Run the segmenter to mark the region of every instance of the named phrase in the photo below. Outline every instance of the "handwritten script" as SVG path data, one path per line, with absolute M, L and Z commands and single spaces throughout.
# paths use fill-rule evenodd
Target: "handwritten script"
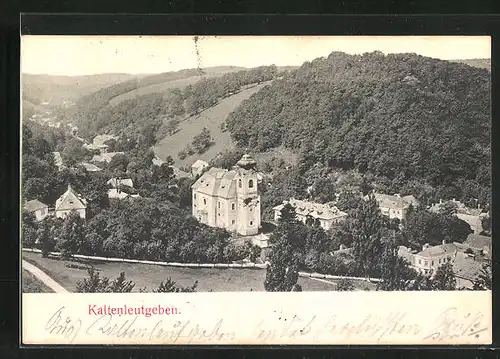
M 227 323 L 224 318 L 202 318 L 198 321 L 191 319 L 182 320 L 167 318 L 105 315 L 97 317 L 74 317 L 68 314 L 66 307 L 62 306 L 56 312 L 51 314 L 45 325 L 45 330 L 48 337 L 53 338 L 58 342 L 75 343 L 82 342 L 139 343 L 147 344 L 152 343 L 173 344 L 224 343 L 230 344 L 255 343 L 269 344 L 276 343 L 347 343 L 398 343 L 402 341 L 440 344 L 465 338 L 479 338 L 479 334 L 488 330 L 488 319 L 483 313 L 463 311 L 455 307 L 447 308 L 434 319 L 422 324 L 410 320 L 407 312 L 392 312 L 380 315 L 368 314 L 360 319 L 350 321 L 337 315 L 332 315 L 324 317 L 316 315 L 304 316 L 296 314 L 289 316 L 263 315 L 264 318 L 253 323 L 241 323 L 236 327 Z

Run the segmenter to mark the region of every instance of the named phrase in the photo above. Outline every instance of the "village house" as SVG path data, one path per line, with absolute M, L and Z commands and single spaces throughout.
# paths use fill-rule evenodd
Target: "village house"
M 66 218 L 71 211 L 74 210 L 78 212 L 81 218 L 85 219 L 86 215 L 87 201 L 79 196 L 71 187 L 69 184 L 67 191 L 60 197 L 56 201 L 55 210 L 55 214 L 57 218 Z
M 58 151 L 54 152 L 53 153 L 54 161 L 56 166 L 57 166 L 59 171 L 62 171 L 65 167 L 63 163 L 63 160 L 61 155 L 60 152 L 56 152 Z
M 108 190 L 108 199 L 117 199 L 121 200 L 129 197 L 133 197 L 134 195 L 130 196 L 130 194 L 123 191 L 123 189 L 132 189 L 134 188 L 132 179 L 122 179 L 112 178 L 106 182 L 112 188 Z M 138 195 L 135 196 L 138 197 Z
M 324 230 L 329 230 L 334 225 L 346 219 L 348 214 L 340 210 L 334 205 L 330 203 L 324 204 L 300 200 L 299 200 L 293 198 L 288 201 L 284 201 L 284 203 L 273 208 L 274 212 L 274 219 L 276 222 L 280 219 L 281 211 L 286 204 L 292 205 L 295 209 L 297 219 L 305 224 L 317 222 Z
M 398 250 L 398 255 L 406 259 L 409 263 L 411 267 L 424 274 L 433 274 L 442 265 L 448 262 L 454 262 L 458 249 L 456 245 L 452 243 L 446 243 L 444 240 L 441 245 L 432 246 L 425 244 L 420 252 L 411 251 L 410 249 L 404 246 L 400 246 Z
M 418 206 L 419 202 L 414 196 L 410 195 L 402 197 L 400 194 L 389 195 L 377 193 L 374 193 L 374 196 L 379 205 L 382 214 L 392 219 L 396 218 L 401 221 L 405 219 L 407 215 L 410 205 L 414 207 Z
M 196 176 L 201 175 L 204 170 L 210 165 L 205 161 L 199 159 L 194 162 L 194 163 L 191 167 L 191 171 L 192 175 L 196 177 Z
M 102 153 L 99 155 L 94 155 L 92 159 L 93 162 L 103 162 L 110 163 L 114 156 L 121 154 L 124 154 L 124 152 L 111 152 L 107 153 Z
M 112 140 L 116 140 L 119 138 L 111 135 L 107 135 L 103 134 L 105 135 L 99 135 L 95 136 L 92 143 L 90 144 L 84 144 L 84 147 L 92 151 L 98 151 L 101 155 L 107 152 L 109 147 L 109 146 L 105 144 L 108 141 Z
M 37 221 L 40 221 L 44 219 L 49 213 L 48 205 L 45 204 L 36 199 L 26 202 L 24 206 L 24 211 L 28 213 L 32 213 L 34 214 Z
M 475 253 L 479 255 L 483 255 L 490 260 L 492 256 L 492 238 L 487 236 L 475 234 L 469 234 L 469 235 L 463 245 L 471 249 Z
M 102 170 L 102 169 L 93 164 L 87 162 L 83 162 L 79 164 L 84 167 L 86 171 L 91 172 L 97 172 Z
M 440 202 L 432 205 L 429 207 L 429 211 L 436 213 L 439 213 L 444 205 L 448 203 L 453 203 L 456 207 L 457 211 L 455 215 L 460 219 L 466 222 L 472 230 L 474 234 L 481 234 L 483 231 L 482 221 L 483 217 L 488 216 L 488 213 L 483 213 L 480 207 L 476 208 L 470 208 L 461 202 L 454 199 L 448 201 L 444 201 L 440 200 Z
M 132 179 L 123 179 L 111 178 L 111 179 L 107 181 L 107 184 L 111 186 L 113 188 L 120 188 L 125 187 L 134 188 Z
M 258 233 L 261 223 L 261 213 L 260 198 L 257 187 L 257 181 L 256 162 L 248 155 L 244 155 L 231 170 L 216 168 L 211 168 L 200 177 L 192 186 L 192 210 L 193 216 L 203 223 L 212 227 L 224 228 L 242 235 L 254 235 Z

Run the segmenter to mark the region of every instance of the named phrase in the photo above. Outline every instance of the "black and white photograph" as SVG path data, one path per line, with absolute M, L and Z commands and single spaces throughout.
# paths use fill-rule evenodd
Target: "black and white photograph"
M 481 36 L 409 36 L 403 37 L 323 36 L 22 36 L 21 203 L 22 293 L 330 292 L 429 291 L 487 291 L 492 289 L 491 176 L 491 84 L 490 37 Z

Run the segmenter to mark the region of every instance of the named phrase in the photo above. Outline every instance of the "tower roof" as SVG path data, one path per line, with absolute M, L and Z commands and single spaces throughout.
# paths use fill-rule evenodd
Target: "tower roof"
M 256 161 L 249 155 L 248 154 L 244 154 L 241 159 L 237 162 L 237 166 L 244 168 L 250 168 L 255 166 L 256 165 Z

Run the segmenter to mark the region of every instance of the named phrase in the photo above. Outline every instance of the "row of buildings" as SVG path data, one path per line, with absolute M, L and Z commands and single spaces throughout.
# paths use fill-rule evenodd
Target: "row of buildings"
M 37 199 L 28 201 L 24 205 L 24 211 L 28 213 L 33 213 L 36 219 L 40 221 L 50 215 L 53 215 L 58 218 L 66 218 L 70 212 L 74 210 L 79 214 L 81 218 L 85 219 L 86 217 L 87 201 L 74 191 L 69 184 L 67 189 L 56 201 L 54 209 L 50 209 L 48 205 L 43 203 Z

